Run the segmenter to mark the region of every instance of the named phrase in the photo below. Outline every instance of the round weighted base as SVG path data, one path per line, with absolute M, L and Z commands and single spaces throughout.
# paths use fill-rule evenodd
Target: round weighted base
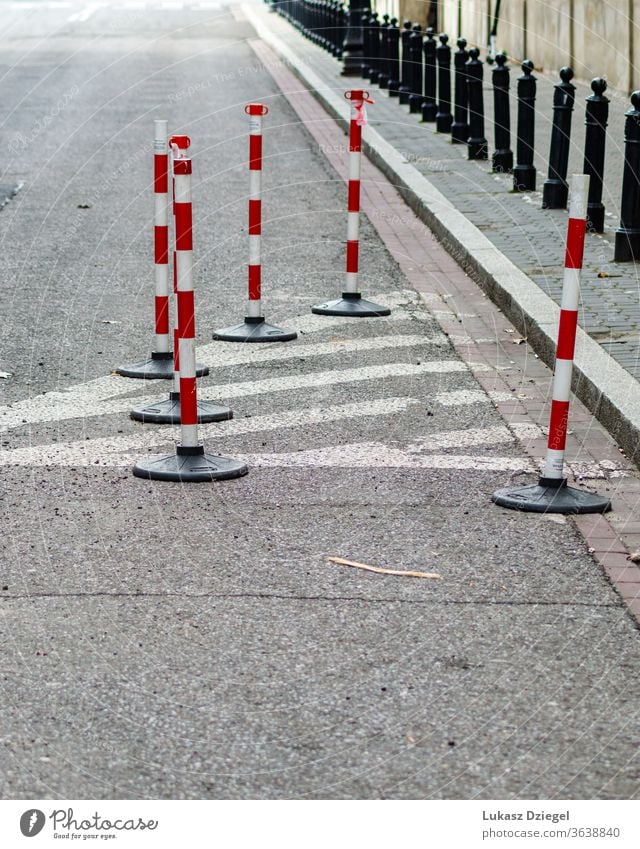
M 130 364 L 122 366 L 115 370 L 118 375 L 125 377 L 140 379 L 172 379 L 174 368 L 173 353 L 164 353 L 152 352 L 151 356 L 148 360 L 134 364 Z M 201 377 L 209 374 L 209 368 L 201 364 L 196 364 L 196 376 Z
M 236 478 L 248 474 L 248 467 L 243 463 L 236 460 L 205 452 L 202 445 L 192 448 L 188 448 L 178 445 L 175 453 L 166 455 L 152 455 L 137 462 L 133 469 L 133 475 L 137 477 L 154 480 L 182 482 L 206 482 Z
M 130 415 L 132 419 L 146 423 L 165 424 L 180 424 L 181 420 L 180 403 L 180 393 L 171 392 L 168 399 L 131 409 Z M 211 423 L 231 419 L 233 414 L 230 408 L 209 401 L 197 400 L 197 423 Z
M 279 328 L 269 324 L 262 318 L 247 317 L 241 324 L 215 331 L 212 338 L 220 341 L 243 342 L 282 342 L 297 339 L 297 332 Z
M 325 303 L 312 307 L 312 313 L 322 315 L 327 315 L 361 317 L 377 317 L 390 315 L 390 309 L 374 303 L 362 298 L 359 293 L 353 293 L 343 292 L 341 298 L 333 301 Z
M 528 512 L 571 514 L 602 513 L 611 510 L 610 500 L 606 497 L 569 487 L 565 478 L 561 481 L 559 487 L 554 480 L 554 485 L 548 485 L 545 479 L 541 478 L 539 484 L 512 488 L 502 488 L 493 493 L 492 501 L 502 507 Z
M 449 113 L 437 113 L 436 118 L 436 132 L 441 133 L 450 133 L 453 121 L 453 116 Z
M 501 150 L 499 151 L 495 151 L 492 155 L 492 171 L 495 173 L 511 173 L 513 169 L 513 153 L 509 150 Z

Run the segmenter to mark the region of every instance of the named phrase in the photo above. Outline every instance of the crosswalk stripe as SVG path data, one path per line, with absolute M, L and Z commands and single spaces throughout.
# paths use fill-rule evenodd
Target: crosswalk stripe
M 132 461 L 132 456 L 122 456 L 122 452 L 135 451 L 140 452 L 174 444 L 178 429 L 173 427 L 155 428 L 141 425 L 135 432 L 127 435 L 66 443 L 57 443 L 0 451 L 0 466 L 46 466 L 129 465 Z M 387 416 L 403 412 L 410 405 L 418 403 L 414 398 L 385 398 L 372 401 L 329 406 L 318 408 L 292 410 L 268 415 L 235 419 L 225 422 L 200 426 L 201 437 L 206 441 L 245 434 L 289 428 L 310 426 L 354 418 Z
M 214 368 L 292 359 L 305 359 L 335 354 L 440 344 L 440 336 L 430 337 L 415 335 L 411 336 L 388 336 L 336 341 L 325 343 L 299 344 L 266 348 L 262 345 L 239 345 L 232 343 L 215 342 L 199 347 L 197 352 L 198 360 Z M 61 391 L 51 392 L 0 408 L 0 432 L 29 423 L 60 420 L 97 414 L 98 403 L 136 391 L 136 382 L 116 375 L 107 375 Z M 452 361 L 453 365 L 448 370 L 467 371 L 466 365 L 460 361 Z M 126 403 L 114 405 L 111 411 L 126 410 L 133 401 L 130 397 Z M 200 385 L 204 394 L 207 386 L 206 381 Z M 153 386 L 161 395 L 160 387 Z

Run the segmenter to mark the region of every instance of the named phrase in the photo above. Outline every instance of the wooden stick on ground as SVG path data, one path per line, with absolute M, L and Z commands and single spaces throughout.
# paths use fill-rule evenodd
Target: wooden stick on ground
M 338 557 L 329 557 L 328 560 L 336 564 L 349 566 L 381 574 L 409 577 L 436 579 L 441 579 L 441 575 L 437 573 L 430 573 L 418 571 L 413 571 L 395 570 L 378 567 L 357 562 Z

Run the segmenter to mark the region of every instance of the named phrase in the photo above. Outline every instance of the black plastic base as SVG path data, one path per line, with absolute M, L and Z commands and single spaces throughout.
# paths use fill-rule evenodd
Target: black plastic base
M 116 373 L 124 377 L 140 379 L 172 379 L 174 371 L 173 353 L 161 353 L 153 352 L 148 360 L 138 363 L 125 365 L 116 369 Z M 196 376 L 201 377 L 209 374 L 209 368 L 201 364 L 196 364 Z
M 137 462 L 133 469 L 133 475 L 137 477 L 154 480 L 181 482 L 206 482 L 236 478 L 248 474 L 248 468 L 245 464 L 239 461 L 205 452 L 203 445 L 196 448 L 184 448 L 178 444 L 176 453 L 165 455 L 152 455 Z
M 468 160 L 488 160 L 488 147 L 486 139 L 468 139 Z
M 536 190 L 536 170 L 534 166 L 520 165 L 516 165 L 513 170 L 514 186 L 514 190 L 520 192 Z
M 358 317 L 377 317 L 390 315 L 390 309 L 386 307 L 379 305 L 362 298 L 359 293 L 350 293 L 344 292 L 341 298 L 336 300 L 315 306 L 311 310 L 313 314 Z
M 262 318 L 247 317 L 241 324 L 235 326 L 222 329 L 213 333 L 213 340 L 237 342 L 282 342 L 297 339 L 297 332 L 278 328 L 269 324 Z
M 509 150 L 505 150 L 503 151 L 495 151 L 492 155 L 492 171 L 495 173 L 511 173 L 513 169 L 513 153 Z
M 628 262 L 640 259 L 640 230 L 626 228 L 628 229 L 619 228 L 615 234 L 614 262 Z
M 542 209 L 566 209 L 568 200 L 568 184 L 556 179 L 547 179 L 543 185 Z
M 605 497 L 566 486 L 566 479 L 562 480 L 560 485 L 546 485 L 545 479 L 541 478 L 538 484 L 513 488 L 502 488 L 493 493 L 492 501 L 498 505 L 507 508 L 526 512 L 572 514 L 602 513 L 611 510 L 611 501 Z
M 180 393 L 171 392 L 168 399 L 131 409 L 130 415 L 132 419 L 146 423 L 163 424 L 180 424 L 181 419 L 180 402 Z M 198 423 L 211 423 L 231 419 L 233 414 L 230 408 L 209 401 L 197 400 L 197 417 Z

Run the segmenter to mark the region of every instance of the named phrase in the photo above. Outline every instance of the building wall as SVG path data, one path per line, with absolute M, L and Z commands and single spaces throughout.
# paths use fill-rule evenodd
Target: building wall
M 595 76 L 604 76 L 611 87 L 626 91 L 640 88 L 640 0 L 502 0 L 496 49 L 505 50 L 515 63 L 529 57 L 539 70 L 554 71 L 567 64 L 572 66 L 578 78 L 589 79 Z M 453 40 L 462 34 L 471 44 L 483 47 L 488 43 L 489 17 L 495 8 L 495 0 L 439 0 L 439 29 L 448 32 Z M 406 17 L 424 25 L 429 4 L 427 0 L 378 0 L 377 9 L 393 2 L 400 20 Z

